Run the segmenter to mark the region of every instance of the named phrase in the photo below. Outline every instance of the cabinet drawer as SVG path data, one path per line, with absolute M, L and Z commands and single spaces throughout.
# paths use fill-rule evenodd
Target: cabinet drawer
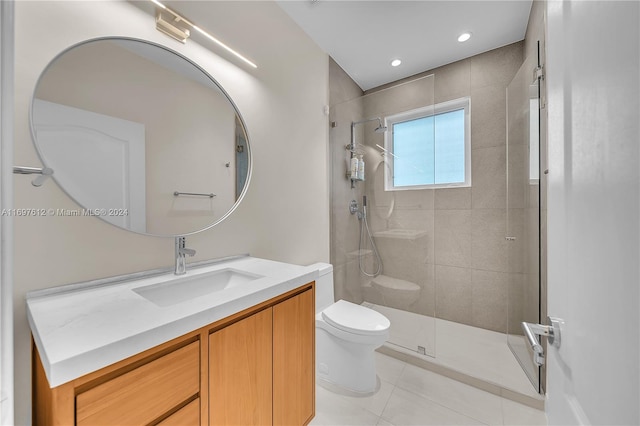
M 170 410 L 199 392 L 200 367 L 199 340 L 115 378 L 77 395 L 76 400 L 76 425 L 119 425 L 148 424 Z
M 176 412 L 161 422 L 156 425 L 158 426 L 198 426 L 200 423 L 200 400 L 198 398 Z

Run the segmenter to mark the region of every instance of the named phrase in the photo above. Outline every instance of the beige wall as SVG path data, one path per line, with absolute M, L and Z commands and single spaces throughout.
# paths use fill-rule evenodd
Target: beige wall
M 233 98 L 246 122 L 254 157 L 253 177 L 244 201 L 232 216 L 216 228 L 187 238 L 187 245 L 198 251 L 195 261 L 241 253 L 299 264 L 329 260 L 329 210 L 327 150 L 327 119 L 322 110 L 328 102 L 328 57 L 272 2 L 211 2 L 206 5 L 224 25 L 226 41 L 256 61 L 260 68 L 254 70 L 232 59 L 214 47 L 190 41 L 182 45 L 155 30 L 152 17 L 127 2 L 46 2 L 16 2 L 15 164 L 37 166 L 39 162 L 30 138 L 28 119 L 29 104 L 38 76 L 51 59 L 64 49 L 83 40 L 101 36 L 118 35 L 146 39 L 165 45 L 189 57 L 211 73 Z M 30 414 L 29 334 L 24 302 L 26 291 L 173 265 L 173 239 L 142 236 L 127 232 L 91 217 L 30 217 L 15 219 L 15 266 L 16 424 L 27 424 Z M 15 207 L 76 209 L 76 205 L 51 181 L 40 188 L 30 186 L 30 178 L 17 176 L 15 180 Z
M 359 118 L 407 110 L 433 101 L 437 103 L 468 96 L 471 102 L 472 188 L 401 191 L 395 191 L 395 206 L 391 216 L 385 219 L 386 203 L 378 206 L 379 214 L 369 214 L 373 229 L 418 229 L 427 231 L 426 240 L 403 245 L 378 240 L 383 254 L 384 274 L 414 281 L 422 287 L 421 299 L 409 309 L 428 315 L 435 313 L 441 318 L 506 333 L 509 267 L 508 248 L 504 239 L 506 228 L 506 88 L 523 61 L 524 42 L 519 42 L 426 72 L 413 78 L 368 91 L 366 96 L 360 100 L 363 114 Z M 370 149 L 366 158 L 368 166 L 367 192 L 372 196 L 373 171 L 380 158 L 373 148 L 380 135 L 367 138 Z M 349 245 L 357 244 L 357 233 L 349 231 L 333 236 Z M 343 286 L 353 289 L 360 279 L 356 270 L 346 274 Z M 334 195 L 348 185 L 342 169 L 342 179 L 333 182 Z M 346 205 L 334 210 L 346 216 Z M 343 229 L 357 228 L 357 221 L 350 218 L 353 223 Z M 344 293 L 348 296 L 361 296 L 352 290 Z M 513 250 L 522 251 L 518 241 Z M 343 136 L 341 143 L 347 143 L 349 138 Z M 340 179 L 340 170 L 332 176 Z M 341 292 L 336 278 L 337 293 Z M 434 78 L 420 78 L 432 74 Z

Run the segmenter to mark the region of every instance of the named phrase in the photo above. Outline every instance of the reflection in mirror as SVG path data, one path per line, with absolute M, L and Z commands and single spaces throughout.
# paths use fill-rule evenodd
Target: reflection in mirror
M 214 80 L 200 68 L 182 56 L 158 45 L 133 39 L 110 38 L 89 41 L 69 48 L 53 60 L 41 75 L 34 94 L 31 121 L 34 142 L 44 165 L 53 169 L 55 181 L 83 208 L 80 214 L 94 214 L 119 227 L 139 233 L 164 236 L 186 235 L 209 228 L 230 214 L 244 195 L 250 177 L 251 159 L 245 126 L 233 102 Z M 173 194 L 177 192 L 195 195 Z

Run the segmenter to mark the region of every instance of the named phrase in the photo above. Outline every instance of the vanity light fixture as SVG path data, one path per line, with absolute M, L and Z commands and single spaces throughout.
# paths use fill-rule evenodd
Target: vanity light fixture
M 257 68 L 257 65 L 207 32 L 157 0 L 149 0 L 159 7 L 156 16 L 156 28 L 160 31 L 184 43 L 190 35 L 189 27 L 197 31 L 235 56 L 254 68 Z M 167 20 L 167 13 L 173 16 L 173 19 Z
M 390 66 L 396 67 L 398 66 L 403 62 L 399 59 L 395 59 L 393 60 L 392 60 L 390 64 L 392 65 Z
M 470 39 L 471 37 L 471 33 L 467 32 L 465 32 L 460 35 L 457 40 L 462 43 Z
M 185 22 L 162 9 L 158 9 L 156 13 L 156 29 L 165 34 L 183 43 L 184 44 L 190 35 L 190 31 Z

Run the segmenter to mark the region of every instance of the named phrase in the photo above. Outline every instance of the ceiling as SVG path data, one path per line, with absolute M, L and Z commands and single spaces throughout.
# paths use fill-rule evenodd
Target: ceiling
M 284 1 L 280 0 L 278 4 L 313 40 L 337 62 L 364 91 L 369 89 L 410 76 L 524 39 L 532 0 L 470 1 L 438 1 L 424 0 L 412 1 L 386 0 L 334 1 L 324 0 Z M 464 32 L 472 32 L 471 39 L 463 43 L 457 42 L 457 37 Z M 402 59 L 402 65 L 393 68 L 389 62 L 397 58 Z

